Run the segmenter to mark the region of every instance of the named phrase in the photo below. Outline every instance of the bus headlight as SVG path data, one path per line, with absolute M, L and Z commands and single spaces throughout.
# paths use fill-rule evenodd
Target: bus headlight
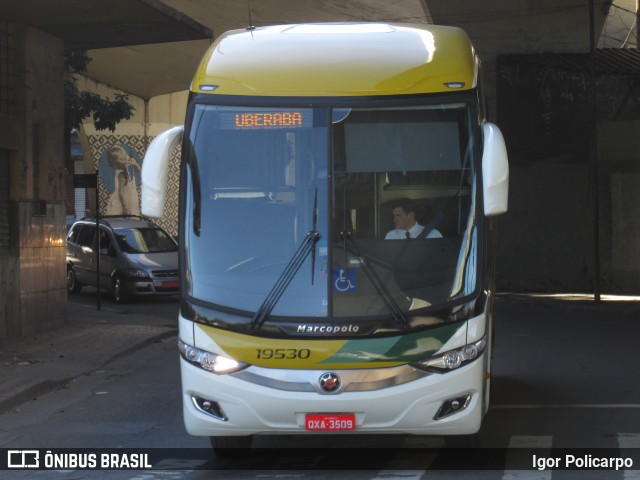
M 451 350 L 424 360 L 412 363 L 412 365 L 418 368 L 435 372 L 440 373 L 456 369 L 476 359 L 486 349 L 487 340 L 485 336 L 481 340 L 464 346 L 460 348 Z
M 248 367 L 250 365 L 239 362 L 231 358 L 209 352 L 187 344 L 178 339 L 178 344 L 180 352 L 183 358 L 192 364 L 208 371 L 218 374 L 227 374 L 234 373 Z

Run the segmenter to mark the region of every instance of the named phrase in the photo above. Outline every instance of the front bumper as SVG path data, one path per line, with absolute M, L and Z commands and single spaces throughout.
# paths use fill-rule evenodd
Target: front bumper
M 136 295 L 175 295 L 179 293 L 179 280 L 177 276 L 176 278 L 163 278 L 162 280 L 154 279 L 146 279 L 142 280 L 138 279 L 127 279 L 127 288 L 130 293 Z
M 181 358 L 184 423 L 189 434 L 201 436 L 227 436 L 262 434 L 310 434 L 305 428 L 305 414 L 310 413 L 355 413 L 356 429 L 349 433 L 381 433 L 429 435 L 459 435 L 477 433 L 482 419 L 482 402 L 485 371 L 485 352 L 471 363 L 447 374 L 420 375 L 415 379 L 399 385 L 386 385 L 377 390 L 359 391 L 346 391 L 336 394 L 322 394 L 312 388 L 283 389 L 279 382 L 274 382 L 275 387 L 246 380 L 251 377 L 251 367 L 241 375 L 216 375 L 196 367 Z M 449 399 L 468 394 L 472 396 L 464 409 L 438 420 L 434 419 L 442 405 Z M 194 398 L 215 403 L 214 415 L 202 410 Z M 279 378 L 287 378 L 287 372 L 300 379 L 301 371 L 281 371 L 276 372 Z M 310 378 L 318 378 L 325 372 L 319 370 L 301 372 Z M 356 376 L 363 371 L 337 371 L 337 375 Z M 383 369 L 388 378 L 390 369 Z

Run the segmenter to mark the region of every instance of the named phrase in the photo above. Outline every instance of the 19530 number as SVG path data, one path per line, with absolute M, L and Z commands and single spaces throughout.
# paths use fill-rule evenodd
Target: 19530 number
M 257 353 L 257 359 L 276 360 L 285 360 L 304 359 L 308 359 L 311 353 L 309 349 L 256 349 Z

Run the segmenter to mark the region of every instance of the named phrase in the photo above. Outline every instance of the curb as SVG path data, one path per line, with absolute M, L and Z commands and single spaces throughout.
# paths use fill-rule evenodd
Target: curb
M 640 301 L 636 300 L 619 300 L 603 299 L 598 303 L 584 295 L 573 294 L 561 295 L 525 294 L 506 292 L 499 292 L 496 296 L 496 304 L 506 306 L 525 305 L 529 308 L 536 309 L 560 309 L 572 313 L 595 314 L 600 313 L 610 315 L 618 315 L 623 316 L 640 314 Z

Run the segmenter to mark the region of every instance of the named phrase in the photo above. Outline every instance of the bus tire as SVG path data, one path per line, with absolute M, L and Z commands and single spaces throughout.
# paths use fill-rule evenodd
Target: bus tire
M 209 437 L 212 448 L 217 458 L 234 458 L 241 457 L 247 454 L 251 446 L 252 440 L 252 436 L 214 436 Z

